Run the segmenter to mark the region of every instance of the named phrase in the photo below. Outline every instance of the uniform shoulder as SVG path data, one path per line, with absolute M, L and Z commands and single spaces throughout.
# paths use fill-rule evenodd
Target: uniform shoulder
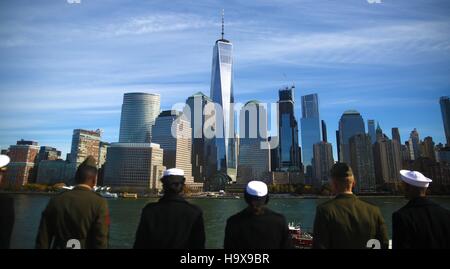
M 99 201 L 105 201 L 106 203 L 106 200 L 101 194 L 94 191 L 87 191 L 83 192 L 83 194 L 92 199 Z
M 194 211 L 195 211 L 200 214 L 204 213 L 203 212 L 202 209 L 198 206 L 189 202 L 186 202 L 190 208 Z
M 245 209 L 231 216 L 227 219 L 227 223 L 233 223 L 239 220 L 246 214 L 246 210 Z
M 379 207 L 376 205 L 368 201 L 360 199 L 359 197 L 358 199 L 356 199 L 361 207 L 362 206 L 363 206 L 367 208 L 367 210 L 378 211 L 379 211 Z
M 334 200 L 336 199 L 329 199 L 329 200 L 322 203 L 317 206 L 317 210 L 319 211 L 323 211 L 324 209 L 324 211 L 328 210 L 333 207 L 334 207 L 336 201 Z
M 148 203 L 144 206 L 143 211 L 151 210 L 151 209 L 156 207 L 158 206 L 158 202 L 150 202 Z

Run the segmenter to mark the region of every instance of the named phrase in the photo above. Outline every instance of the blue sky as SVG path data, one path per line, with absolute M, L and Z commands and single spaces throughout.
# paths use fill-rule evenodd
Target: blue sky
M 42 0 L 38 1 L 2 0 L 0 4 L 0 148 L 6 148 L 20 138 L 36 140 L 41 145 L 55 146 L 67 153 L 70 148 L 72 130 L 76 128 L 104 129 L 104 141 L 118 141 L 121 102 L 124 92 L 141 91 L 161 93 L 163 109 L 184 101 L 190 95 L 200 90 L 209 94 L 213 44 L 220 35 L 220 9 L 225 8 L 225 37 L 234 43 L 234 87 L 236 100 L 243 103 L 251 99 L 272 102 L 277 100 L 277 89 L 294 81 L 296 86 L 296 108 L 298 121 L 300 116 L 300 95 L 318 92 L 320 104 L 320 115 L 327 123 L 330 142 L 335 146 L 335 132 L 340 117 L 346 109 L 358 109 L 365 120 L 376 119 L 390 137 L 390 128 L 399 126 L 402 140 L 406 140 L 412 128 L 417 128 L 421 137 L 432 136 L 436 142 L 444 142 L 444 133 L 438 98 L 450 94 L 450 0 L 385 0 L 380 4 L 369 4 L 367 0 L 322 0 L 294 1 L 290 0 L 226 1 L 187 0 L 177 1 L 143 1 L 81 0 L 81 4 L 70 4 L 65 0 Z

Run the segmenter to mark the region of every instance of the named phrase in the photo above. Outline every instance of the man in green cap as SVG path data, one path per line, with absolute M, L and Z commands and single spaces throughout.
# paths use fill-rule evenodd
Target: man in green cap
M 66 191 L 50 199 L 48 204 L 42 215 L 36 242 L 36 248 L 41 249 L 46 249 L 50 248 L 57 249 L 71 248 L 94 249 L 98 249 L 107 248 L 108 244 L 109 224 L 109 212 L 106 200 L 92 190 L 96 184 L 97 178 L 97 170 L 95 158 L 89 155 L 84 162 L 78 167 L 75 177 L 76 186 L 72 190 Z
M 317 207 L 314 225 L 313 248 L 320 249 L 354 249 L 377 248 L 387 248 L 389 244 L 387 230 L 384 220 L 378 207 L 372 205 L 357 198 L 352 192 L 355 182 L 352 170 L 346 163 L 337 163 L 330 169 L 330 181 L 333 192 L 338 195 L 335 198 L 322 204 Z

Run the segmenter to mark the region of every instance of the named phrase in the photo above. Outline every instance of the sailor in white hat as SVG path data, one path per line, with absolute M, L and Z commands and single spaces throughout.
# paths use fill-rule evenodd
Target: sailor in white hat
M 426 177 L 421 173 L 417 171 L 404 170 L 400 170 L 400 173 L 402 181 L 412 186 L 418 187 L 421 188 L 428 188 L 429 184 L 433 181 L 432 180 Z
M 401 170 L 400 175 L 403 184 L 405 196 L 409 201 L 406 205 L 399 210 L 393 213 L 392 218 L 393 249 L 412 249 L 441 248 L 447 249 L 450 248 L 450 211 L 440 206 L 426 197 L 427 189 L 432 180 L 421 173 L 417 171 Z
M 139 249 L 203 249 L 205 246 L 205 238 L 203 214 L 201 209 L 185 200 L 181 195 L 185 186 L 185 174 L 182 169 L 172 168 L 164 171 L 162 179 L 164 196 L 157 203 L 149 203 L 142 211 L 141 219 L 136 234 L 134 248 Z
M 255 180 L 248 183 L 245 189 L 244 197 L 248 205 L 245 209 L 229 218 L 226 225 L 224 247 L 226 249 L 279 249 L 292 248 L 292 239 L 290 238 L 288 225 L 283 215 L 275 212 L 267 208 L 269 197 L 267 185 L 261 181 Z
M 185 184 L 185 181 L 184 170 L 176 168 L 172 168 L 164 171 L 163 176 L 161 180 L 163 184 L 163 190 L 165 194 L 178 194 L 182 192 Z

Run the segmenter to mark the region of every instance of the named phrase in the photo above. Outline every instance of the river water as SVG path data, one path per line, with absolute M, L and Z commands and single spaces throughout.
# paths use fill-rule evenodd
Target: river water
M 132 248 L 141 210 L 148 202 L 156 201 L 156 199 L 116 199 L 114 200 L 108 200 L 111 218 L 110 235 L 110 248 Z M 11 242 L 11 248 L 33 248 L 41 213 L 44 209 L 50 197 L 43 195 L 31 195 L 19 194 L 14 196 L 15 200 L 16 219 Z M 221 248 L 223 244 L 224 231 L 227 218 L 236 213 L 245 207 L 245 203 L 243 199 L 206 199 L 190 199 L 189 201 L 197 205 L 203 209 L 205 221 L 206 241 L 206 248 Z M 274 210 L 285 215 L 288 221 L 297 223 L 308 230 L 312 228 L 315 214 L 315 210 L 317 205 L 324 202 L 329 199 L 274 198 L 269 201 L 269 207 Z M 366 197 L 361 199 L 363 199 L 380 207 L 382 213 L 388 226 L 390 237 L 391 235 L 391 214 L 406 204 L 406 200 L 399 197 Z M 431 199 L 440 204 L 444 207 L 450 209 L 450 197 L 434 197 Z

